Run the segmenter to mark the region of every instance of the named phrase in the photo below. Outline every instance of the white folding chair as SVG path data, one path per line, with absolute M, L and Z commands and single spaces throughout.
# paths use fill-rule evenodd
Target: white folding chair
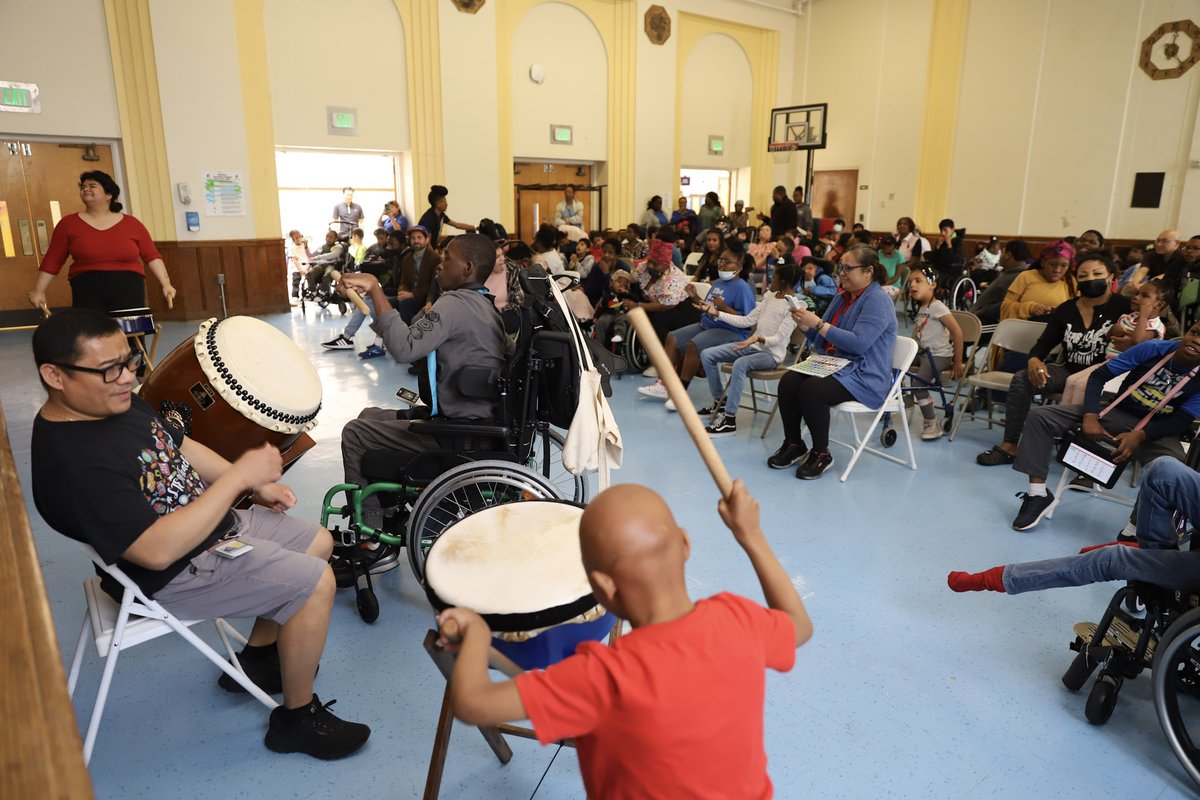
M 150 598 L 118 566 L 106 564 L 90 546 L 81 545 L 93 562 L 122 586 L 123 594 L 119 604 L 101 588 L 101 577 L 94 576 L 83 583 L 87 605 L 68 680 L 68 692 L 72 697 L 79 676 L 85 645 L 90 631 L 99 656 L 106 661 L 82 750 L 86 764 L 90 759 L 120 651 L 172 632 L 177 633 L 270 710 L 279 704 L 249 679 L 241 669 L 229 635 L 244 645 L 246 639 L 224 620 L 219 618 L 212 620 L 231 661 L 224 659 L 189 628 L 202 620 L 181 621 Z
M 698 252 L 694 252 L 688 254 L 684 262 L 684 270 L 686 274 L 690 275 L 694 274 L 696 267 L 701 259 L 702 253 Z
M 706 300 L 709 293 L 712 287 L 710 283 L 699 281 L 692 281 L 690 285 L 695 289 L 697 298 L 702 302 Z
M 852 449 L 852 457 L 840 477 L 844 483 L 863 451 L 869 452 L 896 463 L 909 465 L 914 471 L 917 467 L 910 428 L 907 418 L 901 387 L 904 379 L 918 351 L 918 345 L 914 339 L 907 337 L 897 337 L 893 350 L 892 368 L 895 376 L 893 382 L 880 408 L 872 408 L 856 401 L 850 401 L 834 405 L 830 411 L 844 413 L 850 416 L 855 439 L 854 445 L 831 438 L 830 442 Z M 905 439 L 909 457 L 907 461 L 882 451 L 867 447 L 867 443 L 882 419 L 885 412 L 898 415 L 897 426 L 901 428 Z M 873 414 L 872 422 L 861 435 L 855 417 L 860 414 Z
M 1044 330 L 1045 323 L 1027 320 L 1010 319 L 999 322 L 988 345 L 984 371 L 966 377 L 966 384 L 969 390 L 963 397 L 961 407 L 955 409 L 955 418 L 948 440 L 953 441 L 963 417 L 981 419 L 976 413 L 966 413 L 966 407 L 976 388 L 985 390 L 988 394 L 988 414 L 986 418 L 990 425 L 998 421 L 992 417 L 991 391 L 1008 392 L 1014 373 L 991 368 L 999 361 L 1001 351 L 1021 353 L 1028 353 Z

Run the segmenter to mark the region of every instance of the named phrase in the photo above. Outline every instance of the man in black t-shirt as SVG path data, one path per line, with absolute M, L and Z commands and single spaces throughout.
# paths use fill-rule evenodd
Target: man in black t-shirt
M 359 749 L 370 734 L 368 726 L 338 720 L 313 694 L 313 680 L 324 646 L 336 583 L 326 561 L 332 550 L 332 538 L 322 527 L 280 514 L 296 502 L 290 488 L 275 482 L 281 475 L 281 454 L 269 444 L 249 451 L 232 464 L 163 419 L 132 391 L 141 356 L 131 354 L 128 339 L 113 319 L 93 311 L 68 308 L 43 321 L 33 336 L 33 349 L 41 380 L 49 396 L 35 420 L 32 439 L 32 488 L 37 509 L 55 530 L 91 546 L 107 564 L 117 564 L 143 591 L 181 619 L 257 616 L 248 644 L 239 657 L 247 675 L 267 693 L 283 693 L 284 705 L 272 710 L 265 745 L 276 752 L 302 752 L 322 759 L 339 758 Z M 222 558 L 213 548 L 235 538 L 251 547 L 236 558 Z M 230 511 L 232 505 L 250 491 L 261 505 L 249 511 Z M 219 683 L 229 691 L 241 691 L 241 687 L 223 674 Z

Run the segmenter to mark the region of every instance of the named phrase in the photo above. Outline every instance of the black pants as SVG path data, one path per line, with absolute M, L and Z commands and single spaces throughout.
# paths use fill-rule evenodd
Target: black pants
M 691 304 L 690 299 L 685 301 L 669 309 L 649 313 L 648 317 L 660 342 L 665 342 L 666 336 L 672 331 L 699 322 L 701 312 Z
M 91 271 L 80 274 L 70 280 L 73 307 L 90 309 L 105 313 L 115 310 L 134 308 L 142 308 L 146 306 L 146 293 L 144 276 L 136 272 L 125 270 L 119 271 Z
M 780 417 L 783 422 L 786 440 L 790 444 L 799 444 L 803 442 L 801 433 L 802 423 L 808 426 L 812 441 L 811 449 L 815 451 L 828 450 L 828 443 L 831 407 L 842 402 L 854 400 L 854 396 L 833 376 L 820 378 L 789 371 L 781 380 L 778 387 Z
M 411 324 L 417 313 L 421 311 L 425 304 L 427 299 L 425 296 L 416 296 L 395 301 L 393 305 L 399 313 L 403 321 L 407 324 Z

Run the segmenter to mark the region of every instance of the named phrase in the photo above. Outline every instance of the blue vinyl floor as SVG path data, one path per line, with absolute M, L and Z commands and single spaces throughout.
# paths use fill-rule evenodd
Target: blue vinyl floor
M 1000 439 L 982 423 L 966 421 L 955 441 L 918 442 L 917 472 L 866 454 L 844 485 L 832 474 L 807 483 L 763 464 L 782 438 L 778 421 L 764 441 L 758 438 L 764 418 L 746 411 L 738 434 L 716 444 L 732 475 L 743 478 L 762 504 L 764 529 L 806 601 L 816 631 L 789 674 L 769 676 L 765 728 L 770 773 L 779 798 L 1039 798 L 1111 800 L 1191 797 L 1194 788 L 1170 751 L 1154 713 L 1148 675 L 1126 684 L 1110 724 L 1095 728 L 1084 720 L 1085 692 L 1070 694 L 1060 684 L 1075 621 L 1097 619 L 1116 584 L 1009 597 L 993 594 L 954 595 L 944 584 L 947 571 L 1070 554 L 1085 545 L 1111 540 L 1129 512 L 1127 507 L 1071 493 L 1050 521 L 1023 535 L 1009 528 L 1024 483 L 1010 469 L 977 467 L 973 456 Z M 428 603 L 405 565 L 377 581 L 382 611 L 374 626 L 358 619 L 352 592 L 339 592 L 316 690 L 324 700 L 337 698 L 336 714 L 371 725 L 374 735 L 361 753 L 339 763 L 271 753 L 262 744 L 267 714 L 254 700 L 217 689 L 215 669 L 180 641 L 164 637 L 122 655 L 90 769 L 99 798 L 409 798 L 420 797 L 444 683 L 420 645 L 432 618 Z M 694 597 L 729 589 L 761 600 L 753 571 L 716 515 L 717 492 L 676 416 L 634 391 L 645 378 L 615 380 L 612 405 L 625 441 L 625 460 L 614 480 L 646 484 L 663 494 L 694 541 L 688 574 Z M 415 384 L 402 365 L 319 348 L 340 331 L 346 319 L 312 307 L 267 318 L 313 356 L 326 393 L 313 448 L 285 478 L 301 499 L 292 513 L 316 519 L 324 490 L 341 479 L 339 429 L 365 405 L 394 405 L 394 389 Z M 501 767 L 476 731 L 456 724 L 441 795 L 446 798 L 521 798 L 546 798 L 584 798 L 574 752 L 515 740 L 513 761 Z M 81 583 L 92 571 L 75 546 L 47 528 L 27 501 L 65 663 L 69 662 L 84 608 Z M 30 426 L 43 397 L 29 354 L 30 331 L 0 332 L 0 394 L 27 500 Z M 75 706 L 85 720 L 102 665 L 90 648 Z M 194 325 L 170 323 L 159 356 L 196 329 Z M 696 402 L 708 402 L 705 382 L 697 381 L 690 392 Z M 366 327 L 357 337 L 360 350 L 371 341 Z M 849 424 L 839 421 L 834 436 L 847 437 Z

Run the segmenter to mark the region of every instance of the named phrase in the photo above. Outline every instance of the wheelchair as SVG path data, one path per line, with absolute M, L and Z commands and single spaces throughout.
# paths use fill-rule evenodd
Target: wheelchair
M 462 420 L 423 416 L 418 407 L 397 417 L 412 419 L 411 432 L 436 438 L 439 448 L 409 456 L 387 451 L 369 451 L 362 462 L 368 485 L 338 484 L 329 489 L 322 503 L 321 524 L 331 532 L 338 544 L 335 567 L 340 588 L 355 587 L 358 614 L 368 624 L 378 619 L 379 607 L 371 576 L 397 567 L 401 547 L 416 578 L 423 583 L 425 554 L 437 537 L 455 522 L 482 508 L 534 499 L 560 499 L 586 504 L 590 489 L 587 475 L 570 474 L 561 462 L 565 436 L 554 428 L 568 425 L 577 400 L 563 384 L 564 376 L 578 388 L 579 365 L 572 331 L 562 315 L 570 313 L 549 296 L 548 278 L 522 275 L 527 298 L 518 312 L 506 319 L 506 327 L 517 336 L 513 352 L 499 371 L 475 366 L 463 367 L 456 376 L 458 390 L 465 395 L 498 400 L 498 421 Z M 363 521 L 363 500 L 377 495 L 384 514 L 380 529 Z M 599 364 L 605 393 L 609 393 L 608 376 L 615 363 Z M 331 517 L 342 520 L 331 528 Z
M 306 304 L 310 302 L 315 303 L 321 310 L 332 304 L 336 304 L 343 315 L 347 309 L 347 300 L 334 289 L 331 272 L 336 269 L 340 269 L 339 265 L 331 263 L 309 263 L 303 265 L 303 272 L 299 290 L 301 312 L 306 311 Z

